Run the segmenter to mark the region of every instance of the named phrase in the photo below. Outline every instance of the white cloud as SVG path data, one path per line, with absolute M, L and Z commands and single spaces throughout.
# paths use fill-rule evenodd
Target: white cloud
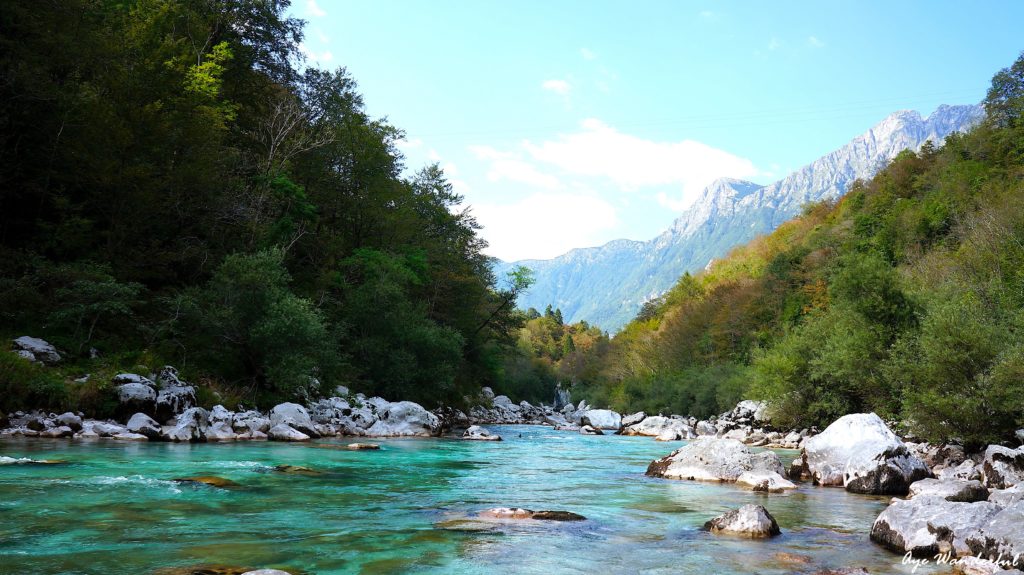
M 523 259 L 543 259 L 555 257 L 573 248 L 600 244 L 604 242 L 603 233 L 616 227 L 619 222 L 615 209 L 607 202 L 597 197 L 584 193 L 534 193 L 518 201 L 505 203 L 478 203 L 473 205 L 472 212 L 483 226 L 482 235 L 490 244 L 486 252 L 507 261 Z
M 412 139 L 401 139 L 396 141 L 395 144 L 398 148 L 404 150 L 415 149 L 421 147 L 423 143 L 422 139 L 416 138 Z
M 767 47 L 769 51 L 774 51 L 781 47 L 781 41 L 774 37 L 773 36 L 769 42 Z
M 564 96 L 568 95 L 571 90 L 571 86 L 568 81 L 557 79 L 550 79 L 552 80 L 547 80 L 542 83 L 542 89 Z
M 808 42 L 812 47 L 819 48 L 824 47 L 825 43 L 813 35 L 808 37 Z
M 696 141 L 658 142 L 623 133 L 594 118 L 583 121 L 581 131 L 537 144 L 524 142 L 523 147 L 533 160 L 555 166 L 569 174 L 607 179 L 624 191 L 635 191 L 645 187 L 666 186 L 678 187 L 682 194 L 673 201 L 677 207 L 689 205 L 708 184 L 720 177 L 742 178 L 756 176 L 759 172 L 750 161 Z
M 510 152 L 502 152 L 488 146 L 471 146 L 470 150 L 477 158 L 491 162 L 487 172 L 487 179 L 493 182 L 506 180 L 521 183 L 536 188 L 540 188 L 548 190 L 557 190 L 563 187 L 558 178 L 540 171 L 532 164 L 522 159 L 519 154 Z
M 321 28 L 316 28 L 316 33 L 321 43 L 325 44 L 330 43 L 330 38 Z
M 316 0 L 307 0 L 306 5 L 307 10 L 313 17 L 322 18 L 328 14 L 317 4 Z
M 589 49 L 584 47 L 580 49 L 580 53 L 583 59 L 588 60 L 595 60 L 597 57 L 596 53 Z
M 716 13 L 710 10 L 704 10 L 699 13 L 701 17 L 711 20 L 716 18 Z
M 317 53 L 304 43 L 299 43 L 299 51 L 308 59 L 317 62 L 328 62 L 333 59 L 333 55 L 330 51 L 326 51 L 319 53 Z

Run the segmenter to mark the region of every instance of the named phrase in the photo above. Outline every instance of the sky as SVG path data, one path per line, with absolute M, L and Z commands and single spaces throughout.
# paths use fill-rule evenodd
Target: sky
M 617 238 L 647 240 L 661 233 L 715 178 L 732 177 L 768 184 L 851 140 L 896 110 L 914 109 L 927 116 L 937 105 L 981 102 L 994 72 L 1011 64 L 1024 48 L 1024 2 L 875 1 L 751 2 L 618 1 L 293 0 L 291 14 L 307 21 L 303 46 L 307 65 L 347 69 L 359 85 L 368 113 L 405 131 L 400 144 L 408 174 L 436 161 L 482 226 L 488 254 L 507 260 L 552 258 L 573 248 L 599 245 Z

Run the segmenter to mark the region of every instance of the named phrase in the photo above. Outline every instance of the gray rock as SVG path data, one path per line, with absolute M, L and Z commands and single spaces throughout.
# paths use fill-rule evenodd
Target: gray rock
M 579 433 L 582 435 L 604 435 L 603 431 L 590 425 L 584 425 L 579 428 Z
M 775 452 L 767 451 L 755 454 L 748 447 L 737 441 L 719 438 L 702 437 L 696 439 L 669 455 L 650 464 L 646 475 L 674 479 L 708 481 L 735 482 L 740 476 L 749 471 L 783 473 L 783 467 Z
M 90 430 L 101 437 L 109 437 L 128 432 L 128 430 L 122 426 L 105 422 L 97 422 L 91 422 L 91 426 L 83 422 L 83 431 Z
M 74 433 L 70 427 L 66 426 L 58 426 L 49 428 L 38 433 L 40 437 L 55 438 L 71 437 Z
M 871 494 L 906 494 L 911 483 L 930 476 L 930 471 L 923 461 L 911 455 L 909 450 L 875 413 L 846 415 L 834 422 L 820 434 L 806 441 L 804 447 L 808 469 L 815 482 L 822 485 L 843 485 L 848 491 Z
M 314 424 L 305 408 L 298 404 L 286 402 L 275 406 L 269 413 L 270 424 L 271 428 L 284 424 L 306 435 L 313 437 L 318 436 Z
M 200 442 L 206 440 L 206 432 L 209 426 L 209 414 L 205 409 L 197 407 L 187 408 L 178 418 L 175 425 L 163 434 L 163 438 L 170 441 L 179 442 Z
M 232 428 L 237 433 L 250 433 L 255 432 L 266 433 L 271 428 L 270 419 L 257 411 L 252 410 L 234 414 L 232 421 Z
M 746 471 L 739 476 L 736 480 L 737 484 L 744 485 L 750 487 L 752 491 L 775 493 L 781 493 L 787 490 L 796 489 L 796 485 L 783 477 L 779 473 L 771 471 Z
M 1000 511 L 1001 507 L 991 502 L 951 502 L 937 496 L 920 496 L 909 500 L 895 500 L 873 523 L 870 534 L 871 540 L 901 554 L 909 552 L 916 556 L 933 556 L 939 553 L 950 553 L 956 556 L 970 554 L 970 549 L 965 538 L 987 523 Z
M 641 411 L 629 415 L 623 416 L 621 420 L 621 425 L 624 427 L 628 427 L 637 424 L 641 423 L 647 416 L 646 412 Z
M 123 415 L 140 412 L 150 414 L 155 413 L 157 392 L 148 380 L 143 381 L 128 381 L 118 386 L 117 391 L 119 403 L 118 412 Z M 133 374 L 122 374 L 114 378 L 115 383 L 124 376 Z
M 82 428 L 82 418 L 79 416 L 71 412 L 67 412 L 57 417 L 56 421 L 59 425 L 68 427 L 74 432 L 79 432 Z
M 954 502 L 967 502 L 986 501 L 989 496 L 989 490 L 977 480 L 937 479 L 927 478 L 911 484 L 909 488 L 909 498 L 921 496 L 936 496 Z
M 469 427 L 462 436 L 463 439 L 485 441 L 502 441 L 502 439 L 499 435 L 493 434 L 485 428 L 475 425 Z
M 937 474 L 937 478 L 943 480 L 979 480 L 982 478 L 981 469 L 976 463 L 970 460 L 966 460 L 955 467 L 948 467 L 942 470 Z
M 1019 501 L 995 513 L 980 529 L 968 535 L 966 543 L 975 556 L 986 558 L 999 562 L 1005 567 L 1024 569 L 1024 501 Z
M 162 430 L 160 424 L 144 413 L 135 413 L 128 421 L 126 426 L 128 431 L 146 436 L 147 438 L 155 440 L 160 438 Z
M 953 570 L 954 575 L 993 575 L 997 573 L 1004 573 L 1002 567 L 992 561 L 971 556 L 966 556 L 956 560 Z
M 160 372 L 157 378 L 159 388 L 156 400 L 155 418 L 160 421 L 165 421 L 195 406 L 196 402 L 195 388 L 179 379 L 177 370 L 171 366 L 165 366 Z
M 777 536 L 781 533 L 778 523 L 763 506 L 749 504 L 728 512 L 705 523 L 704 528 L 714 533 L 729 533 L 754 538 L 761 538 Z
M 990 445 L 985 451 L 981 466 L 985 485 L 990 488 L 1003 489 L 1024 481 L 1024 447 L 1015 450 L 997 445 Z
M 401 401 L 389 404 L 385 402 L 387 408 L 377 413 L 379 418 L 366 432 L 366 436 L 383 437 L 406 436 L 433 436 L 440 433 L 440 419 L 415 402 Z
M 990 491 L 988 500 L 994 503 L 1007 507 L 1012 505 L 1020 501 L 1024 501 L 1024 481 L 1006 489 L 998 489 Z
M 698 436 L 713 436 L 717 435 L 718 430 L 713 424 L 707 421 L 698 421 L 695 427 L 695 431 Z
M 518 406 L 511 401 L 511 399 L 504 395 L 498 395 L 492 399 L 493 405 L 497 407 L 504 407 L 510 409 L 518 409 Z
M 615 411 L 603 409 L 590 409 L 582 413 L 581 420 L 581 425 L 589 425 L 598 429 L 618 431 L 622 426 L 622 416 Z
M 623 435 L 636 435 L 656 437 L 667 431 L 674 431 L 682 438 L 690 438 L 696 436 L 686 421 L 662 416 L 651 416 L 645 418 L 639 422 L 626 427 L 622 430 Z
M 54 364 L 60 362 L 62 358 L 54 346 L 42 339 L 26 336 L 22 336 L 13 340 L 13 344 L 16 351 L 23 357 L 32 361 L 37 361 L 46 364 Z
M 295 429 L 285 423 L 280 423 L 270 428 L 268 435 L 269 439 L 277 441 L 288 441 L 293 442 L 306 441 L 310 440 L 310 436 Z

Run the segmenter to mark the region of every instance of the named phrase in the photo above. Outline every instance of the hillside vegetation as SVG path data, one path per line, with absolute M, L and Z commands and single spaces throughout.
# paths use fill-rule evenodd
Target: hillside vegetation
M 110 406 L 109 376 L 122 369 L 147 373 L 171 362 L 200 387 L 208 402 L 260 404 L 330 392 L 337 386 L 426 404 L 457 403 L 483 385 L 500 385 L 503 366 L 516 357 L 515 340 L 523 319 L 513 302 L 530 278 L 517 270 L 506 284 L 493 277 L 477 225 L 436 165 L 408 176 L 395 143 L 403 133 L 385 121 L 368 117 L 354 81 L 346 71 L 306 67 L 301 55 L 302 22 L 285 16 L 289 2 L 253 0 L 135 0 L 127 2 L 64 1 L 41 6 L 30 0 L 4 2 L 0 32 L 0 337 L 31 335 L 55 342 L 67 358 L 57 369 L 40 368 L 0 349 L 0 410 L 32 408 L 84 409 L 101 416 Z
M 871 181 L 857 182 L 839 202 L 807 205 L 802 215 L 731 253 L 697 276 L 685 275 L 666 295 L 649 305 L 606 347 L 578 362 L 590 368 L 571 373 L 575 395 L 625 411 L 688 413 L 704 417 L 727 409 L 746 396 L 769 400 L 776 422 L 784 426 L 825 425 L 845 413 L 871 411 L 902 422 L 909 431 L 934 440 L 957 438 L 972 443 L 1004 439 L 1024 423 L 1024 55 L 1011 67 L 996 74 L 985 102 L 988 119 L 971 133 L 951 135 L 940 148 L 928 142 L 919 152 L 905 151 Z

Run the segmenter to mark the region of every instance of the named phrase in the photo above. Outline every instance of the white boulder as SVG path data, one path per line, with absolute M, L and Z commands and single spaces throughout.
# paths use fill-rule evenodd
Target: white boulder
M 924 462 L 910 454 L 909 450 L 875 413 L 863 414 L 852 414 L 841 417 L 830 425 L 820 434 L 804 442 L 804 452 L 807 468 L 815 482 L 822 485 L 843 485 L 848 491 L 869 494 L 906 494 L 911 483 L 930 476 L 930 472 Z
M 406 436 L 430 436 L 437 435 L 440 431 L 440 419 L 416 403 L 407 400 L 388 404 L 386 409 L 378 413 L 379 418 L 366 432 L 366 436 L 383 437 Z
M 735 440 L 705 437 L 701 437 L 690 442 L 666 457 L 652 462 L 645 473 L 650 476 L 685 480 L 735 482 L 740 476 L 749 471 L 783 473 L 783 467 L 778 457 L 774 452 L 766 451 L 755 454 L 746 446 Z
M 755 538 L 764 538 L 779 535 L 781 531 L 776 521 L 763 506 L 749 504 L 728 512 L 705 523 L 704 528 L 714 533 L 726 533 Z

